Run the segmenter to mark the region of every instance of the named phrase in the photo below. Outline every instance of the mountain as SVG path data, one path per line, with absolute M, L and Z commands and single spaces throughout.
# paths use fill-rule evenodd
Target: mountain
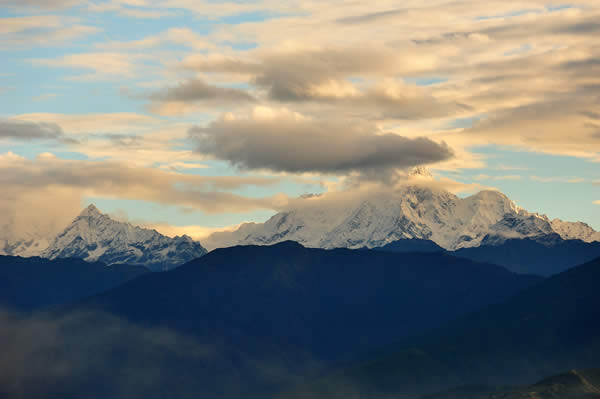
M 47 236 L 41 233 L 41 229 L 37 226 L 30 229 L 18 229 L 19 223 L 13 219 L 9 219 L 0 226 L 0 255 L 17 256 L 39 256 L 44 249 L 48 247 L 49 241 Z
M 307 198 L 297 203 L 301 204 L 289 210 L 278 213 L 264 223 L 250 223 L 242 225 L 237 231 L 216 233 L 203 242 L 210 248 L 221 247 L 241 244 L 266 245 L 288 240 L 296 241 L 308 247 L 329 248 L 346 247 L 350 248 L 379 247 L 401 239 L 428 239 L 448 250 L 478 246 L 484 243 L 497 245 L 511 238 L 532 238 L 556 234 L 566 239 L 579 239 L 586 242 L 600 241 L 600 234 L 584 223 L 572 223 L 549 219 L 545 216 L 527 212 L 514 204 L 508 197 L 497 191 L 484 191 L 466 198 L 460 198 L 450 192 L 428 185 L 406 185 L 394 192 L 376 192 L 356 200 L 340 198 L 338 202 L 317 197 Z
M 154 230 L 141 228 L 130 224 L 116 221 L 99 211 L 94 205 L 90 205 L 61 233 L 53 239 L 47 249 L 42 252 L 41 256 L 51 259 L 62 258 L 77 258 L 89 261 L 99 261 L 108 264 L 124 263 L 136 265 L 143 265 L 155 271 L 173 268 L 205 254 L 206 250 L 197 242 L 185 235 L 172 238 L 163 235 Z
M 35 237 L 27 238 L 20 238 L 6 237 L 4 240 L 0 239 L 0 255 L 17 256 L 22 256 L 26 257 L 33 256 L 38 256 L 47 248 L 49 243 L 47 239 Z
M 231 330 L 242 329 L 246 335 L 266 337 L 273 342 L 284 341 L 301 346 L 310 343 L 313 352 L 322 352 L 321 357 L 332 359 L 343 358 L 351 346 L 356 354 L 372 347 L 374 342 L 391 342 L 401 337 L 420 333 L 456 316 L 505 299 L 522 289 L 540 281 L 540 277 L 517 275 L 497 266 L 478 263 L 438 253 L 397 254 L 343 249 L 327 250 L 306 248 L 294 242 L 284 242 L 273 246 L 244 246 L 216 250 L 164 275 L 146 276 L 93 300 L 91 304 L 107 312 L 143 322 L 169 319 L 168 325 L 202 334 L 220 325 L 218 335 L 225 338 Z M 192 308 L 195 316 L 188 317 Z
M 564 240 L 556 234 L 550 236 L 519 239 L 509 239 L 497 245 L 483 245 L 471 248 L 461 248 L 451 253 L 455 256 L 464 257 L 475 261 L 491 263 L 503 266 L 514 272 L 549 276 L 566 270 L 574 266 L 588 262 L 600 256 L 600 242 L 586 242 L 576 239 Z
M 116 287 L 125 282 L 149 272 L 145 267 L 139 266 L 120 265 L 116 267 L 109 267 L 102 263 L 88 263 L 78 259 L 64 259 L 50 260 L 37 257 L 24 258 L 20 257 L 0 256 L 0 307 L 21 311 L 30 311 L 61 304 L 71 303 Z
M 445 252 L 444 248 L 441 247 L 434 242 L 430 240 L 417 239 L 413 238 L 414 239 L 403 239 L 392 242 L 383 246 L 383 247 L 373 249 L 386 252 L 406 253 L 413 252 Z
M 556 234 L 531 238 L 507 239 L 499 243 L 489 243 L 485 238 L 479 247 L 461 248 L 455 251 L 447 251 L 451 255 L 466 258 L 479 262 L 496 264 L 505 267 L 511 271 L 519 273 L 540 275 L 547 277 L 564 271 L 570 268 L 587 262 L 600 257 L 600 242 L 586 242 L 574 239 L 565 240 Z M 437 252 L 445 250 L 432 241 L 416 239 L 402 239 L 374 249 L 381 251 L 392 252 Z
M 525 288 L 539 283 L 542 278 L 514 274 L 501 267 L 481 264 L 440 253 L 399 254 L 364 250 L 337 249 L 331 250 L 305 248 L 292 241 L 271 246 L 245 246 L 215 250 L 200 258 L 167 272 L 147 274 L 116 288 L 58 312 L 53 320 L 61 326 L 57 342 L 72 342 L 74 346 L 49 346 L 49 359 L 63 366 L 55 372 L 43 371 L 41 381 L 30 376 L 29 372 L 12 379 L 13 385 L 35 387 L 49 397 L 48 391 L 64 397 L 83 397 L 82 392 L 104 392 L 103 397 L 119 397 L 117 384 L 121 377 L 128 391 L 120 397 L 201 397 L 210 398 L 262 397 L 303 376 L 314 376 L 336 365 L 355 360 L 379 347 L 423 332 L 451 319 L 504 300 Z M 90 359 L 73 359 L 71 353 L 95 353 Z M 116 322 L 105 322 L 104 314 L 120 320 L 118 328 L 113 326 Z M 130 392 L 133 387 L 144 391 L 138 396 Z M 33 352 L 29 347 L 14 356 Z M 35 345 L 36 353 L 46 353 Z M 94 326 L 94 332 L 89 335 L 89 326 Z M 104 351 L 108 339 L 112 345 Z M 66 327 L 60 322 L 69 319 Z
M 600 398 L 600 369 L 590 369 L 588 370 L 575 370 L 545 378 L 535 384 L 523 387 L 514 387 L 510 388 L 504 387 L 490 387 L 483 385 L 473 385 L 464 387 L 460 387 L 434 394 L 424 396 L 420 399 L 490 399 L 494 398 L 511 399 L 552 399 L 556 398 L 567 399 L 595 399 Z
M 559 234 L 562 238 L 566 240 L 573 239 L 579 239 L 585 242 L 600 241 L 600 232 L 597 232 L 588 225 L 582 222 L 565 222 L 559 219 L 554 219 L 551 221 L 551 225 L 554 231 Z
M 584 369 L 598 366 L 600 355 L 600 319 L 597 314 L 600 307 L 600 292 L 597 285 L 600 280 L 600 258 L 551 277 L 525 290 L 508 300 L 456 320 L 421 337 L 385 348 L 379 355 L 297 389 L 297 395 L 288 394 L 283 397 L 341 398 L 347 396 L 342 388 L 351 386 L 356 397 L 375 397 L 413 398 L 418 395 L 462 385 L 480 384 L 493 386 L 521 384 L 571 368 Z M 537 398 L 544 396 L 524 396 Z

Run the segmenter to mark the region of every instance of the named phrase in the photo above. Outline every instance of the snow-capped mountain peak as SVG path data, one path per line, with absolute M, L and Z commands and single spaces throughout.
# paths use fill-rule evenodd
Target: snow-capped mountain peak
M 584 224 L 550 221 L 547 217 L 525 211 L 499 191 L 486 190 L 465 198 L 460 198 L 450 192 L 425 185 L 407 185 L 393 192 L 373 193 L 358 199 L 350 205 L 333 207 L 325 201 L 319 201 L 278 213 L 264 223 L 242 225 L 237 231 L 226 233 L 216 233 L 203 242 L 210 248 L 221 247 L 239 244 L 271 244 L 287 240 L 297 241 L 306 246 L 326 248 L 345 247 L 354 248 L 382 246 L 400 239 L 412 238 L 432 240 L 443 248 L 451 250 L 501 242 L 509 238 L 541 237 L 553 234 L 557 234 L 564 238 L 578 238 L 585 241 L 600 240 L 600 234 Z
M 101 212 L 92 204 L 82 211 L 69 226 L 52 241 L 46 250 L 42 252 L 42 256 L 50 258 L 69 257 L 81 258 L 90 261 L 101 261 L 108 264 L 123 263 L 144 265 L 156 270 L 165 270 L 176 266 L 203 255 L 207 252 L 200 244 L 187 236 L 170 238 L 159 233 L 155 230 L 141 228 L 128 223 L 116 221 Z

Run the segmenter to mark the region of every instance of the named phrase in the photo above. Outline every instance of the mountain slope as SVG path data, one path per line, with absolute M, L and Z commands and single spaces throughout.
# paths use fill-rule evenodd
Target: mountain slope
M 130 280 L 149 272 L 145 267 L 139 266 L 119 265 L 112 268 L 102 263 L 89 263 L 76 259 L 65 259 L 51 260 L 35 257 L 27 258 L 4 256 L 0 256 L 0 307 L 23 311 L 29 311 L 60 304 L 70 303 L 116 287 Z
M 98 298 L 92 303 L 113 314 L 126 314 L 132 320 L 152 321 L 166 317 L 173 321 L 168 326 L 179 325 L 183 330 L 202 331 L 217 324 L 253 328 L 258 336 L 268 336 L 276 341 L 285 336 L 288 343 L 295 340 L 301 345 L 312 334 L 328 336 L 326 340 L 316 340 L 313 344 L 334 357 L 341 356 L 349 345 L 358 350 L 372 345 L 370 341 L 393 341 L 399 337 L 417 334 L 457 315 L 479 308 L 484 304 L 497 302 L 540 280 L 534 276 L 519 276 L 497 266 L 476 263 L 442 254 L 393 254 L 368 251 L 310 249 L 293 242 L 285 242 L 271 247 L 249 246 L 216 250 L 165 275 L 146 276 Z M 196 319 L 187 318 L 188 308 L 178 307 L 181 302 L 195 307 Z M 371 337 L 354 340 L 359 332 Z M 301 319 L 308 326 L 298 327 Z M 277 320 L 278 325 L 273 325 L 267 320 Z M 256 318 L 251 325 L 246 325 L 252 318 Z
M 19 223 L 13 218 L 9 218 L 4 224 L 0 225 L 0 255 L 17 256 L 39 256 L 44 249 L 49 245 L 49 238 L 40 232 L 44 229 L 40 229 L 30 225 L 31 229 L 18 229 Z M 24 228 L 26 226 L 19 226 Z M 29 230 L 27 231 L 20 231 L 22 230 Z
M 512 399 L 553 399 L 557 398 L 566 399 L 595 399 L 600 398 L 600 369 L 591 369 L 589 370 L 575 370 L 545 378 L 534 385 L 523 387 L 504 388 L 498 387 L 490 387 L 483 385 L 475 385 L 456 388 L 443 392 L 424 396 L 420 399 L 489 399 L 493 398 Z
M 442 254 L 396 254 L 365 250 L 328 250 L 304 248 L 296 243 L 285 242 L 274 246 L 235 247 L 217 250 L 169 272 L 148 274 L 66 310 L 65 317 L 74 314 L 108 314 L 146 329 L 175 331 L 203 345 L 210 355 L 197 360 L 194 353 L 178 349 L 171 360 L 157 365 L 149 358 L 131 358 L 140 344 L 136 343 L 101 368 L 121 372 L 120 358 L 125 358 L 145 366 L 164 368 L 177 374 L 177 389 L 194 388 L 192 397 L 245 397 L 253 391 L 261 397 L 300 376 L 315 375 L 339 363 L 355 359 L 383 344 L 420 333 L 452 318 L 505 299 L 524 288 L 541 281 L 538 277 L 517 275 L 497 266 L 480 264 Z M 83 331 L 84 326 L 74 325 L 69 331 Z M 75 376 L 67 375 L 65 385 L 77 390 L 67 382 Z M 87 320 L 86 324 L 101 325 L 101 322 Z M 89 342 L 92 347 L 100 343 Z
M 376 250 L 387 252 L 405 253 L 416 252 L 444 252 L 445 250 L 434 242 L 430 240 L 414 239 L 401 239 L 403 240 L 398 240 L 385 245 L 379 248 L 373 248 Z
M 165 236 L 154 230 L 145 229 L 126 223 L 115 221 L 108 216 L 100 212 L 94 205 L 90 205 L 60 234 L 54 238 L 47 249 L 42 252 L 41 256 L 51 259 L 62 258 L 79 258 L 88 261 L 99 261 L 107 264 L 124 263 L 146 266 L 152 270 L 165 270 L 175 267 L 205 254 L 206 250 L 197 242 L 186 236 L 171 238 Z
M 521 273 L 548 276 L 562 272 L 570 268 L 590 261 L 600 256 L 600 242 L 584 242 L 580 240 L 564 240 L 557 234 L 533 238 L 509 239 L 497 244 L 486 244 L 487 240 L 483 239 L 483 244 L 477 247 L 463 248 L 447 252 L 451 255 L 473 260 L 479 262 L 489 263 L 503 266 L 514 272 Z M 437 252 L 445 250 L 432 241 L 415 239 L 402 239 L 375 249 L 390 252 Z
M 476 261 L 496 264 L 506 267 L 513 272 L 534 274 L 548 276 L 564 271 L 574 266 L 588 262 L 600 256 L 600 242 L 592 242 L 588 243 L 580 240 L 564 240 L 555 235 L 547 237 L 534 239 L 529 238 L 519 239 L 510 239 L 498 245 L 483 245 L 471 248 L 462 248 L 451 253 L 452 255 L 466 258 Z
M 22 256 L 26 257 L 31 256 L 39 256 L 42 252 L 42 251 L 48 247 L 48 240 L 36 237 L 28 238 L 19 238 L 15 239 L 6 237 L 4 240 L 0 240 L 0 255 L 17 256 Z
M 587 368 L 597 366 L 600 358 L 600 319 L 597 314 L 600 307 L 600 292 L 597 285 L 600 280 L 600 258 L 552 277 L 522 292 L 509 300 L 455 321 L 409 344 L 387 349 L 385 354 L 319 381 L 302 389 L 315 398 L 325 397 L 330 398 L 345 397 L 339 387 L 344 384 L 354 387 L 355 391 L 367 397 L 380 397 L 411 398 L 415 395 L 464 384 L 519 384 L 558 372 L 567 368 Z
M 466 198 L 460 198 L 446 191 L 424 185 L 403 186 L 393 194 L 386 192 L 376 192 L 356 200 L 346 199 L 331 202 L 318 198 L 305 199 L 295 208 L 276 214 L 264 223 L 259 224 L 253 223 L 242 225 L 237 231 L 216 233 L 204 241 L 209 248 L 222 247 L 240 244 L 266 245 L 287 240 L 293 240 L 310 247 L 329 248 L 346 247 L 350 248 L 379 247 L 401 239 L 422 239 L 431 240 L 447 250 L 477 246 L 484 242 L 498 244 L 509 238 L 536 237 L 557 234 L 570 239 L 576 238 L 587 242 L 600 240 L 600 234 L 583 223 L 569 223 L 558 220 L 550 221 L 546 216 L 530 213 L 520 208 L 504 195 L 496 191 L 484 191 Z

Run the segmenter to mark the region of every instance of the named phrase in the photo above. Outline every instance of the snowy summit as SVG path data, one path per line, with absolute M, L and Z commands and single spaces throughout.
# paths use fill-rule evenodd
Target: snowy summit
M 64 231 L 54 238 L 47 249 L 41 255 L 50 259 L 71 257 L 83 259 L 87 261 L 99 261 L 109 264 L 134 264 L 144 265 L 154 270 L 167 270 L 203 255 L 207 252 L 199 243 L 184 235 L 171 238 L 163 235 L 154 230 L 141 228 L 127 223 L 115 221 L 108 216 L 102 213 L 92 204 L 87 207 Z

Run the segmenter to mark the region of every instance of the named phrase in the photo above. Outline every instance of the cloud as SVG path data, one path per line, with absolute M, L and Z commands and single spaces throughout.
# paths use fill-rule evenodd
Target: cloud
M 133 199 L 142 199 L 167 204 L 179 205 L 210 213 L 229 212 L 243 212 L 255 209 L 271 209 L 280 198 L 248 198 L 226 191 L 246 186 L 268 186 L 279 182 L 278 178 L 235 176 L 203 176 L 177 173 L 155 168 L 147 168 L 135 166 L 122 162 L 62 160 L 50 154 L 42 154 L 32 161 L 8 153 L 0 157 L 0 169 L 2 173 L 0 180 L 4 187 L 12 187 L 14 191 L 36 189 L 47 187 L 62 187 L 75 189 L 82 195 L 98 197 L 115 197 Z
M 144 327 L 102 312 L 82 311 L 58 314 L 42 313 L 27 317 L 0 309 L 0 338 L 5 345 L 0 362 L 0 391 L 4 397 L 82 397 L 91 392 L 110 397 L 153 397 L 164 389 L 177 396 L 192 396 L 206 381 L 198 381 L 198 368 L 219 365 L 219 350 L 215 341 L 208 344 L 170 329 L 158 327 Z M 185 380 L 184 384 L 171 382 Z
M 72 40 L 99 32 L 99 28 L 91 26 L 81 25 L 78 19 L 65 17 L 36 15 L 35 16 L 0 18 L 0 35 L 1 41 L 0 48 L 12 48 L 21 45 L 50 45 Z
M 91 2 L 87 4 L 87 10 L 94 13 L 115 12 L 122 16 L 127 17 L 143 19 L 155 19 L 169 17 L 176 15 L 175 11 L 170 9 L 157 7 L 161 3 L 149 2 L 145 0 L 108 0 L 101 2 L 93 3 Z
M 282 9 L 289 10 L 297 9 L 298 4 L 286 4 L 276 1 L 224 1 L 220 2 L 201 0 L 166 0 L 159 5 L 167 9 L 182 9 L 193 12 L 200 17 L 214 19 L 232 15 L 242 15 L 248 13 L 264 11 L 274 13 Z
M 160 169 L 177 172 L 194 169 L 201 169 L 208 168 L 208 165 L 204 164 L 185 162 L 172 162 L 170 163 L 166 163 L 159 166 Z
M 44 9 L 57 9 L 68 8 L 83 3 L 83 0 L 0 0 L 0 6 L 5 6 L 17 8 L 21 8 L 38 7 Z
M 242 90 L 212 86 L 201 80 L 195 79 L 184 82 L 174 87 L 167 88 L 161 91 L 155 93 L 150 96 L 151 99 L 162 101 L 186 102 L 207 101 L 222 101 L 227 102 L 250 101 L 254 100 L 251 96 Z
M 494 169 L 506 171 L 521 171 L 530 169 L 528 167 L 511 165 L 506 165 L 502 164 L 498 166 Z
M 586 181 L 586 179 L 577 177 L 543 177 L 532 175 L 534 176 L 530 176 L 530 179 L 534 181 L 545 183 L 582 183 Z
M 393 70 L 395 66 L 399 64 L 397 55 L 383 49 L 353 48 L 337 49 L 333 48 L 305 50 L 297 50 L 268 54 L 263 57 L 261 64 L 260 72 L 255 76 L 255 82 L 260 86 L 267 88 L 272 99 L 284 101 L 296 101 L 310 98 L 314 96 L 311 92 L 317 87 L 333 81 L 342 85 L 341 79 L 355 75 L 371 75 Z
M 266 95 L 265 102 L 285 102 L 286 106 L 304 114 L 322 117 L 329 115 L 357 117 L 396 126 L 407 120 L 427 120 L 439 118 L 449 124 L 451 118 L 481 118 L 481 123 L 458 134 L 453 131 L 442 137 L 453 147 L 468 150 L 470 146 L 485 144 L 508 145 L 517 148 L 600 159 L 596 148 L 599 135 L 598 124 L 587 123 L 581 111 L 597 113 L 597 61 L 600 57 L 593 40 L 600 9 L 593 1 L 582 1 L 572 7 L 557 9 L 537 0 L 524 6 L 510 2 L 432 2 L 425 5 L 398 7 L 396 3 L 384 1 L 375 7 L 345 1 L 317 7 L 303 3 L 303 8 L 311 18 L 295 15 L 222 28 L 210 36 L 218 40 L 244 40 L 259 43 L 257 50 L 190 56 L 182 64 L 189 69 L 208 75 L 225 75 L 240 82 L 252 84 Z M 403 83 L 403 78 L 427 78 L 440 78 L 443 83 L 422 87 Z M 438 132 L 445 127 L 440 123 L 424 133 L 441 137 Z
M 28 122 L 33 122 L 42 124 L 46 123 L 58 125 L 65 131 L 72 134 L 117 133 L 139 132 L 148 130 L 162 125 L 162 121 L 154 117 L 136 113 L 122 112 L 120 113 L 99 113 L 77 114 L 39 113 L 20 114 L 12 117 L 10 119 Z
M 529 150 L 587 158 L 591 160 L 600 160 L 599 141 L 600 124 L 590 117 L 592 110 L 596 109 L 594 95 L 589 91 L 580 89 L 544 98 L 526 104 L 494 110 L 470 127 L 466 128 L 459 132 L 452 132 L 441 136 L 453 145 L 458 145 L 461 140 L 463 145 L 472 146 L 487 144 L 506 145 L 517 148 L 524 148 Z
M 29 160 L 9 152 L 0 156 L 0 183 L 4 193 L 0 199 L 0 225 L 3 236 L 12 240 L 34 236 L 49 237 L 59 232 L 80 210 L 86 197 L 114 198 L 140 200 L 175 206 L 210 213 L 242 213 L 260 209 L 277 209 L 287 202 L 287 196 L 280 194 L 264 197 L 246 197 L 230 192 L 245 187 L 268 187 L 280 182 L 280 178 L 253 176 L 200 176 L 141 166 L 121 161 L 90 161 L 62 160 L 48 153 L 40 154 L 35 160 Z
M 200 35 L 188 28 L 178 28 L 169 28 L 168 30 L 136 40 L 128 41 L 110 41 L 98 43 L 95 46 L 103 50 L 112 51 L 131 50 L 138 51 L 142 49 L 154 48 L 168 44 L 175 44 L 199 50 L 216 48 L 215 43 L 205 36 Z
M 247 54 L 245 58 L 220 55 L 197 55 L 186 58 L 181 64 L 184 68 L 207 74 L 224 75 L 243 80 L 266 94 L 267 100 L 290 104 L 295 107 L 317 102 L 321 113 L 341 112 L 367 119 L 397 119 L 412 120 L 460 115 L 471 112 L 471 106 L 450 99 L 438 98 L 430 88 L 407 83 L 397 77 L 405 71 L 421 67 L 422 57 L 415 65 L 410 52 L 395 51 L 384 46 L 369 46 L 351 47 L 332 46 L 312 48 L 296 47 L 274 51 L 258 51 Z
M 130 17 L 134 18 L 145 19 L 156 19 L 175 16 L 176 15 L 174 12 L 165 10 L 159 10 L 137 9 L 124 8 L 119 11 L 121 15 Z
M 368 23 L 382 20 L 391 17 L 395 17 L 406 13 L 407 10 L 398 9 L 396 10 L 391 10 L 381 11 L 360 15 L 343 17 L 336 20 L 336 22 L 343 24 L 353 24 Z
M 516 175 L 510 175 L 496 176 L 492 176 L 484 174 L 475 175 L 473 179 L 476 181 L 487 180 L 501 181 L 504 180 L 520 180 L 522 176 Z
M 2 24 L 0 24 L 0 34 L 4 35 L 14 33 L 21 32 L 36 28 L 57 28 L 62 26 L 63 19 L 58 16 L 31 16 L 27 17 L 19 17 L 1 18 Z
M 75 143 L 73 139 L 67 138 L 61 128 L 57 124 L 40 122 L 39 123 L 7 119 L 0 119 L 0 139 L 3 138 L 13 139 L 25 141 L 38 140 L 55 140 L 68 143 Z
M 193 105 L 202 104 L 208 104 L 214 106 L 225 105 L 229 106 L 254 102 L 254 98 L 244 90 L 210 85 L 202 80 L 196 79 L 192 79 L 173 87 L 169 87 L 153 93 L 148 98 L 153 101 L 150 107 L 155 113 L 166 115 L 179 114 L 187 112 L 193 109 Z
M 32 101 L 39 102 L 41 102 L 49 100 L 54 98 L 57 97 L 57 94 L 53 93 L 45 93 L 40 95 L 32 97 Z
M 190 130 L 191 136 L 198 142 L 198 152 L 228 161 L 244 169 L 265 169 L 293 173 L 314 172 L 340 174 L 411 167 L 417 165 L 428 164 L 450 159 L 454 152 L 444 143 L 440 144 L 426 138 L 408 138 L 388 133 L 379 132 L 374 125 L 361 121 L 314 120 L 284 109 L 259 108 L 254 109 L 253 113 L 247 117 L 239 118 L 229 115 L 211 123 L 206 127 L 195 127 Z
M 34 113 L 17 115 L 9 119 L 34 123 L 46 123 L 58 125 L 68 136 L 78 141 L 69 143 L 69 151 L 82 154 L 92 159 L 108 159 L 118 161 L 122 161 L 139 166 L 150 166 L 180 163 L 196 163 L 202 160 L 200 155 L 194 152 L 181 142 L 188 137 L 189 123 L 173 123 L 157 117 L 134 113 L 78 114 Z
M 251 83 L 266 90 L 270 99 L 285 102 L 295 102 L 317 100 L 336 101 L 334 100 L 360 96 L 362 90 L 351 83 L 349 79 L 359 76 L 363 78 L 392 76 L 420 66 L 415 65 L 409 54 L 402 54 L 382 46 L 360 47 L 339 47 L 307 48 L 293 48 L 275 51 L 257 51 L 254 59 L 244 59 L 232 57 L 196 55 L 188 57 L 183 61 L 182 66 L 199 72 L 220 73 L 249 76 Z M 370 94 L 388 101 L 398 96 L 386 96 L 385 91 L 380 90 Z
M 166 223 L 142 223 L 135 223 L 135 224 L 147 228 L 155 229 L 162 234 L 170 237 L 187 235 L 201 242 L 215 232 L 231 232 L 237 230 L 240 226 L 240 224 L 222 227 L 213 227 L 190 225 L 180 226 L 176 226 Z
M 489 144 L 599 160 L 600 112 L 598 105 L 598 64 L 600 49 L 595 41 L 600 13 L 597 0 L 582 0 L 566 9 L 551 9 L 544 0 L 533 0 L 525 4 L 495 0 L 489 2 L 432 0 L 426 4 L 402 4 L 389 0 L 374 4 L 343 0 L 325 3 L 260 1 L 219 3 L 190 0 L 94 1 L 95 10 L 150 17 L 185 10 L 217 19 L 223 16 L 265 11 L 264 17 L 218 21 L 208 33 L 180 27 L 156 31 L 139 40 L 92 42 L 93 51 L 32 61 L 41 67 L 80 69 L 79 79 L 133 79 L 128 86 L 151 87 L 152 93 L 137 99 L 150 102 L 150 109 L 164 116 L 201 110 L 197 118 L 204 126 L 191 131 L 201 147 L 198 153 L 186 147 L 188 126 L 159 118 L 92 114 L 76 116 L 33 114 L 23 117 L 37 123 L 56 123 L 68 136 L 76 135 L 79 143 L 68 148 L 95 158 L 108 159 L 139 167 L 152 165 L 172 172 L 184 170 L 183 164 L 201 164 L 208 156 L 226 160 L 244 168 L 273 169 L 283 173 L 303 171 L 349 175 L 386 176 L 394 167 L 412 163 L 408 149 L 424 152 L 414 156 L 424 163 L 448 156 L 440 142 L 447 142 L 455 157 L 435 164 L 435 168 L 458 169 L 482 164 L 485 160 L 470 152 L 474 146 Z M 52 37 L 73 35 L 85 22 L 69 17 L 36 15 L 31 17 L 5 18 L 0 22 L 1 43 L 45 43 Z M 206 123 L 206 114 L 240 113 L 255 105 L 275 109 L 272 119 L 255 115 L 227 117 Z M 248 151 L 234 147 L 237 139 Z
M 31 59 L 30 62 L 35 65 L 57 68 L 66 68 L 93 71 L 90 73 L 76 76 L 71 79 L 78 80 L 101 80 L 112 79 L 121 77 L 128 78 L 134 78 L 136 69 L 135 61 L 144 57 L 141 55 L 128 53 L 106 52 L 94 52 L 90 53 L 71 54 L 56 58 L 45 58 Z
M 269 348 L 268 353 L 244 349 L 249 347 L 246 342 L 240 343 L 238 335 L 232 333 L 227 336 L 215 336 L 211 327 L 194 325 L 194 329 L 168 325 L 159 321 L 143 322 L 144 315 L 136 322 L 94 309 L 93 305 L 87 307 L 80 305 L 77 310 L 46 312 L 29 315 L 16 314 L 0 308 L 0 339 L 6 346 L 0 359 L 0 392 L 3 397 L 33 398 L 48 397 L 73 398 L 89 397 L 90 392 L 99 397 L 124 398 L 211 398 L 233 399 L 247 396 L 247 392 L 270 392 L 274 387 L 295 386 L 307 378 L 323 373 L 323 364 L 311 354 L 301 353 L 291 361 L 282 357 L 277 350 L 284 344 L 266 345 L 260 340 L 251 340 Z

